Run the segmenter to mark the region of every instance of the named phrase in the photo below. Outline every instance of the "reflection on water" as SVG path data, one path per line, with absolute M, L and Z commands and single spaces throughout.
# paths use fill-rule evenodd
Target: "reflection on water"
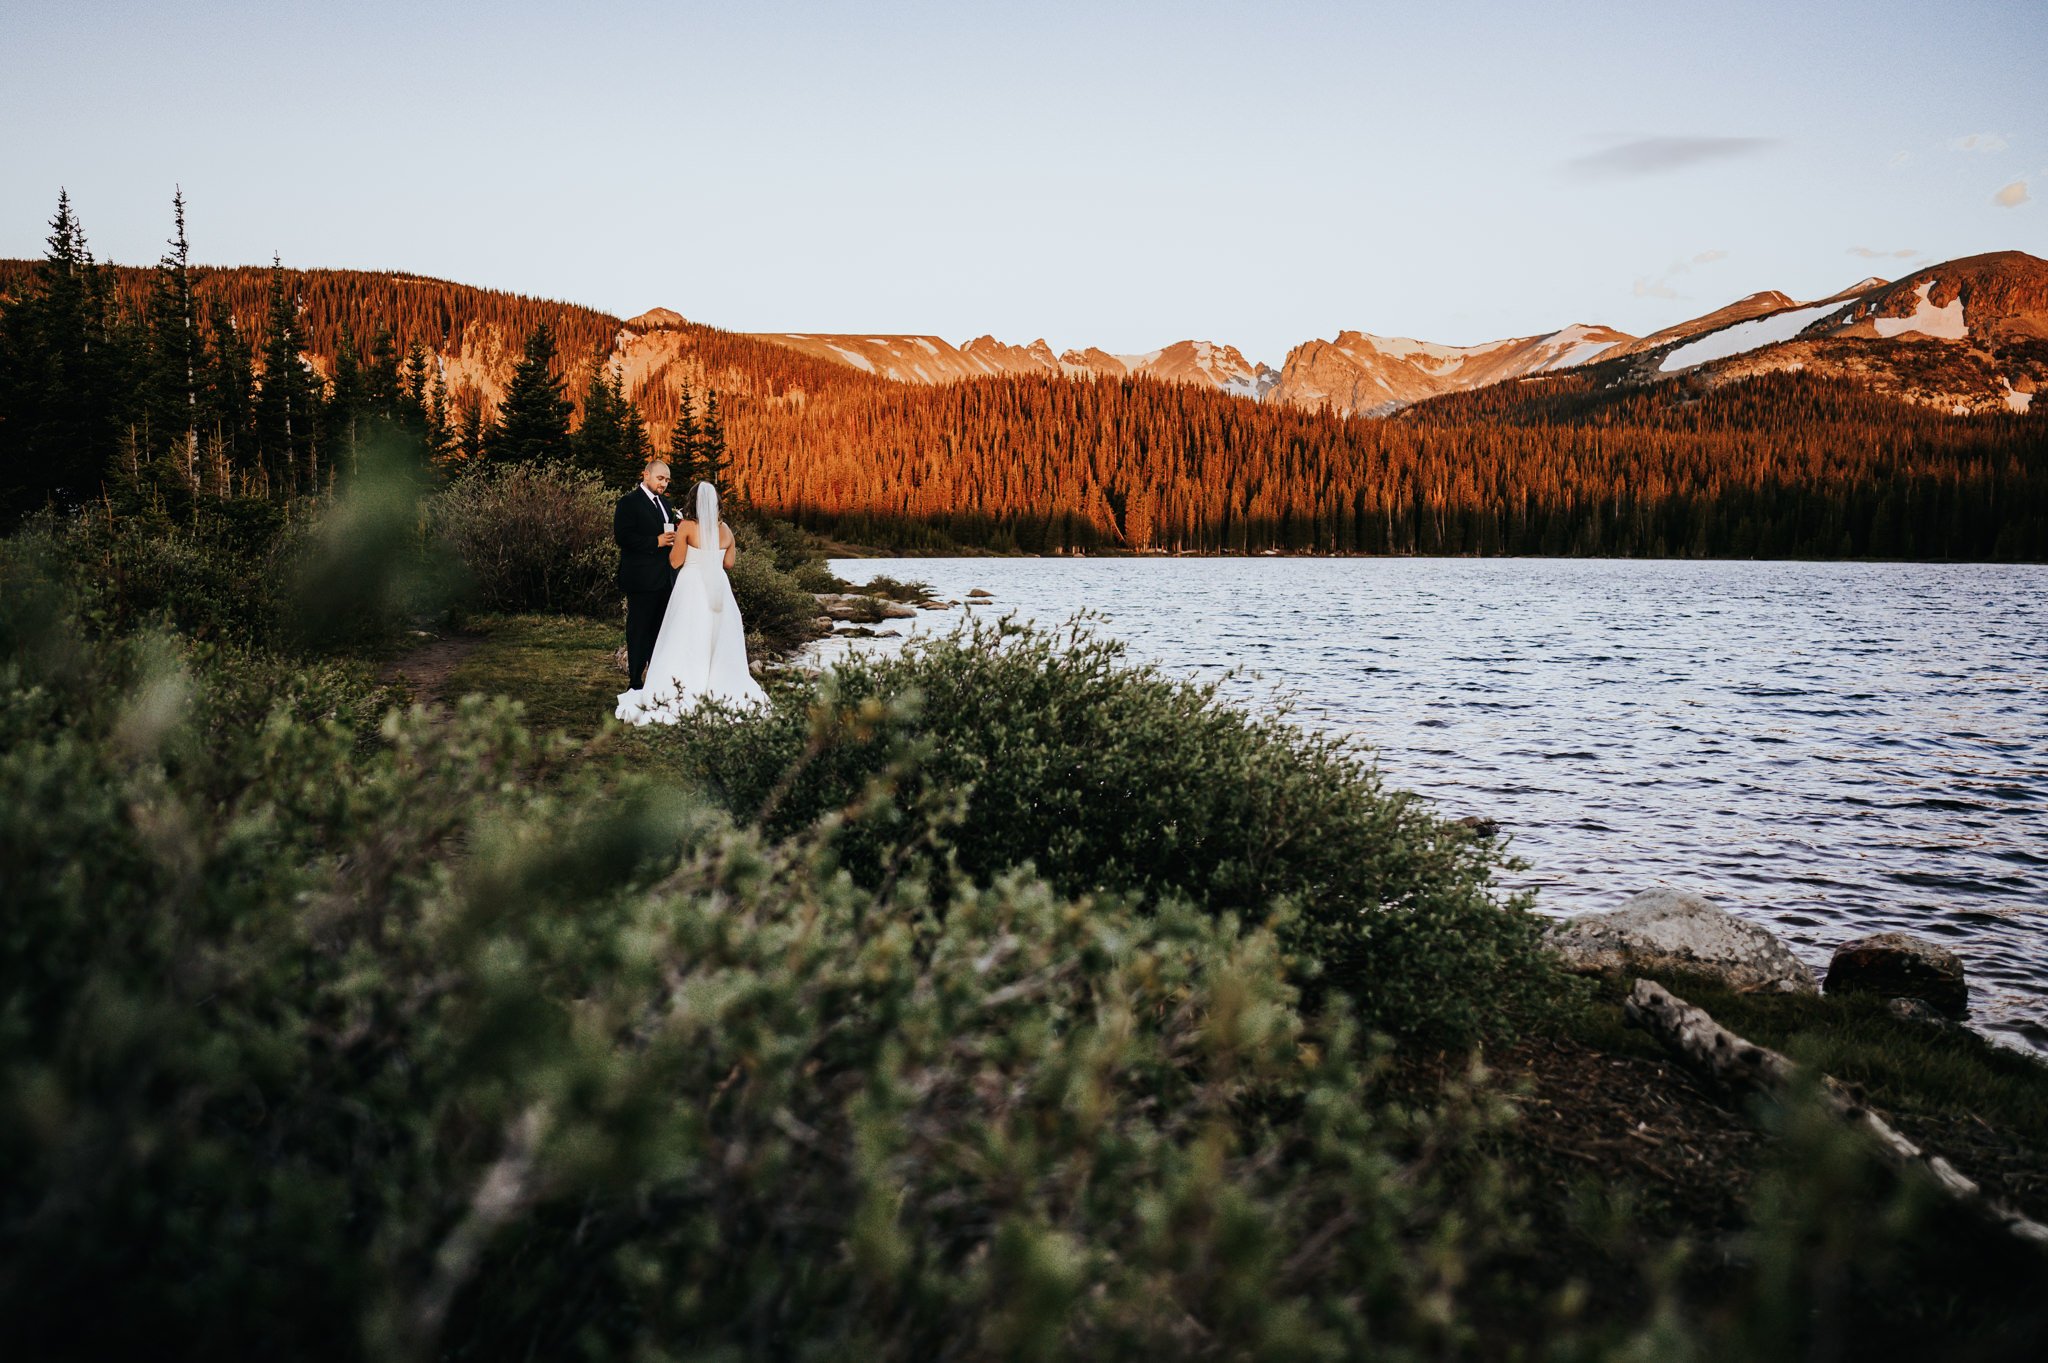
M 1431 797 L 1445 814 L 1483 813 L 1499 821 L 1547 913 L 1610 909 L 1635 890 L 1661 885 L 1700 890 L 1736 912 L 1765 919 L 1817 967 L 1844 938 L 1894 928 L 1946 941 L 1967 961 L 1975 1022 L 2005 1038 L 2048 1051 L 2048 567 L 2033 566 L 1498 560 L 1254 559 L 946 559 L 837 561 L 834 568 L 854 582 L 878 573 L 927 581 L 951 600 L 979 587 L 996 594 L 988 609 L 1055 623 L 1087 608 L 1138 657 L 1205 679 L 1243 668 L 1226 689 L 1249 702 L 1291 694 L 1299 721 L 1360 736 L 1374 746 L 1388 781 Z M 943 632 L 961 616 L 952 610 L 893 625 Z

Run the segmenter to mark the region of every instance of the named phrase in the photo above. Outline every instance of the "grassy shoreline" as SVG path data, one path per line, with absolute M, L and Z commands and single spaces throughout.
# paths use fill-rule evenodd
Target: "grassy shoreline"
M 1742 994 L 1698 977 L 1659 974 L 1657 978 L 1744 1035 L 1862 1088 L 1873 1103 L 1932 1133 L 1959 1131 L 1971 1117 L 1988 1118 L 2014 1135 L 2016 1144 L 2043 1152 L 2038 1169 L 2016 1173 L 2010 1192 L 2037 1215 L 2048 1215 L 2048 1065 L 1967 1031 L 1934 1028 L 1893 1017 L 1878 1004 L 1854 998 Z M 616 631 L 608 622 L 540 616 L 488 616 L 471 622 L 476 646 L 442 684 L 440 698 L 449 701 L 466 694 L 505 697 L 520 704 L 529 722 L 581 742 L 592 760 L 624 766 L 660 758 L 659 735 L 609 722 L 610 706 L 620 684 L 611 656 Z M 1546 1021 L 1546 1034 L 1615 1057 L 1662 1062 L 1654 1042 L 1620 1020 L 1624 983 L 1606 979 L 1587 988 L 1577 1002 Z M 1945 1144 L 1933 1133 L 1928 1143 L 1939 1151 Z M 1976 1146 L 1974 1135 L 1966 1131 L 1962 1146 Z

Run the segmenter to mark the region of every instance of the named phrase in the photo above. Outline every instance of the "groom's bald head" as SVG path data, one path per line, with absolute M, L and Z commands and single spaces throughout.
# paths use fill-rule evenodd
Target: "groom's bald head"
M 645 466 L 642 482 L 646 487 L 657 495 L 664 494 L 672 478 L 669 466 L 663 461 L 654 459 Z

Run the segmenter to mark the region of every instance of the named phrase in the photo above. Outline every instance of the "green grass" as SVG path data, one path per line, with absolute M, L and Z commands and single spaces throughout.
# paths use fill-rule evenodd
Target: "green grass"
M 472 618 L 470 628 L 482 636 L 475 650 L 452 670 L 441 692 L 450 701 L 469 693 L 507 697 L 523 704 L 527 722 L 536 729 L 558 729 L 578 738 L 595 735 L 611 712 L 626 680 L 613 664 L 614 651 L 623 640 L 621 628 L 613 622 L 570 616 L 494 615 Z

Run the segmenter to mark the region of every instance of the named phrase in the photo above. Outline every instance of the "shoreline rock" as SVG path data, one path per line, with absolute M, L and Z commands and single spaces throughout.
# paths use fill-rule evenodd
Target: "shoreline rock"
M 1599 973 L 1680 971 L 1708 976 L 1742 992 L 1819 993 L 1816 975 L 1767 929 L 1733 916 L 1699 894 L 1657 888 L 1635 894 L 1616 910 L 1562 921 L 1546 930 L 1545 941 L 1575 973 Z
M 1894 1004 L 1918 1003 L 1948 1019 L 1959 1020 L 1968 1016 L 1968 985 L 1963 963 L 1956 953 L 1937 944 L 1904 932 L 1884 932 L 1851 940 L 1836 947 L 1826 975 L 1827 994 L 1868 993 L 1889 1000 Z M 1895 1010 L 1906 1016 L 1914 1010 Z
M 823 619 L 861 624 L 872 624 L 887 619 L 906 619 L 915 617 L 916 609 L 880 597 L 855 593 L 814 593 Z

